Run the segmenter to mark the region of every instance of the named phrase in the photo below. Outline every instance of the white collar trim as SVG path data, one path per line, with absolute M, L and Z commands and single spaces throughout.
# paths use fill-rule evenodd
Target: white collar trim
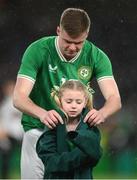
M 65 62 L 72 62 L 76 61 L 79 56 L 80 56 L 82 48 L 80 51 L 79 51 L 75 57 L 68 61 L 63 55 L 60 50 L 58 40 L 59 42 L 58 38 L 59 39 L 58 35 L 55 40 L 55 46 L 58 54 L 61 60 Z

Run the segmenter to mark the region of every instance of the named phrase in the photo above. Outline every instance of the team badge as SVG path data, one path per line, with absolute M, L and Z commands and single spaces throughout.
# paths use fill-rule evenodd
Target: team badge
M 83 66 L 79 68 L 78 71 L 78 75 L 80 79 L 83 79 L 88 80 L 91 76 L 91 68 L 87 66 Z

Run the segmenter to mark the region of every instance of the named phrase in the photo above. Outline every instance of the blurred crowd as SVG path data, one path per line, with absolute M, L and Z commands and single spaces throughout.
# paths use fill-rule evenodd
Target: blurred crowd
M 102 130 L 102 140 L 104 152 L 104 157 L 107 161 L 107 166 L 106 173 L 114 175 L 114 177 L 119 178 L 126 178 L 128 179 L 137 178 L 137 135 L 136 131 L 137 127 L 135 116 L 128 110 L 122 109 L 120 113 L 109 119 L 107 123 L 103 125 Z
M 11 178 L 10 177 L 11 172 L 12 174 L 12 162 L 11 162 L 13 154 L 17 149 L 18 147 L 20 150 L 23 134 L 23 129 L 21 123 L 21 112 L 20 112 L 16 109 L 13 107 L 12 100 L 13 91 L 15 83 L 14 80 L 8 80 L 2 85 L 1 89 L 3 96 L 3 97 L 0 104 L 0 169 L 0 178 L 5 179 Z

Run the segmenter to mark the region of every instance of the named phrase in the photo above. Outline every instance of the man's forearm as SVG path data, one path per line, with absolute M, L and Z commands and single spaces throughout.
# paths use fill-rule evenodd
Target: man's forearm
M 40 119 L 45 112 L 47 110 L 44 110 L 44 109 L 40 107 L 35 104 L 34 103 L 30 98 L 22 97 L 18 98 L 17 96 L 16 98 L 14 98 L 13 102 L 14 106 L 22 112 L 23 112 L 32 116 Z
M 120 97 L 118 97 L 112 96 L 108 98 L 105 103 L 103 107 L 99 110 L 103 115 L 105 119 L 117 112 L 119 109 L 120 111 L 122 104 L 121 106 L 121 101 Z

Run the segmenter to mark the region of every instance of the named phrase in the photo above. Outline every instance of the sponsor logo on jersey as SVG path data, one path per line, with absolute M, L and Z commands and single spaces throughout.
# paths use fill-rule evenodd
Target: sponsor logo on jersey
M 57 69 L 57 66 L 52 67 L 50 63 L 49 66 L 49 70 L 50 72 L 54 72 L 55 73 Z
M 88 80 L 91 76 L 91 68 L 87 66 L 83 66 L 79 68 L 78 71 L 78 75 L 80 79 L 83 79 Z

